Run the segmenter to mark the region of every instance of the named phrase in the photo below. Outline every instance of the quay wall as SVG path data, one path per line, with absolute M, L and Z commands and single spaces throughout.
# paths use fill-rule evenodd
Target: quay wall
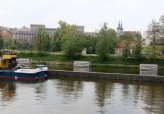
M 66 77 L 71 77 L 86 78 L 104 79 L 115 80 L 120 80 L 135 81 L 141 81 L 156 82 L 164 82 L 164 76 L 150 76 L 135 74 L 129 74 L 113 73 L 108 73 L 92 72 L 79 72 L 71 71 L 55 70 L 49 70 L 48 72 L 48 76 L 51 77 L 59 76 Z

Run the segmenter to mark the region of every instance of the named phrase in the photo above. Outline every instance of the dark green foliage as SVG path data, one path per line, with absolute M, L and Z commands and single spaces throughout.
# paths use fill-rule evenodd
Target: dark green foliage
M 109 54 L 108 42 L 105 40 L 101 40 L 97 43 L 96 52 L 98 54 L 100 61 L 104 61 L 108 60 Z
M 59 21 L 59 23 L 60 27 L 58 28 L 57 29 L 55 33 L 54 34 L 52 44 L 52 49 L 50 50 L 55 51 L 62 51 L 64 46 L 64 44 L 66 41 L 68 39 L 72 37 L 75 37 L 73 36 L 77 33 L 76 32 L 75 26 L 76 27 L 75 25 L 70 25 L 63 21 Z
M 98 39 L 96 35 L 95 36 L 87 35 L 81 35 L 81 41 L 83 45 L 84 46 L 82 47 L 87 49 L 87 54 L 95 54 L 96 52 L 96 44 L 97 46 Z
M 32 50 L 33 49 L 33 45 L 28 43 L 29 42 L 24 42 L 22 43 L 15 41 L 16 49 L 21 50 Z
M 109 42 L 109 37 L 107 33 L 107 25 L 105 22 L 104 25 L 101 29 L 98 35 L 98 39 L 99 39 L 97 44 L 96 47 L 96 52 L 99 57 L 100 61 L 104 61 L 108 60 L 109 54 L 109 48 L 108 43 L 109 45 L 108 40 Z
M 142 50 L 142 45 L 140 41 L 135 45 L 135 48 L 133 52 L 132 51 L 132 55 L 135 59 L 135 60 L 139 62 L 140 61 L 141 61 L 142 56 L 141 52 Z
M 35 54 L 39 57 L 45 57 L 51 55 L 49 53 L 45 52 L 41 51 L 43 52 L 38 52 Z
M 134 41 L 135 39 L 134 35 L 128 32 L 126 32 L 122 35 L 121 36 L 121 40 L 130 41 Z
M 3 49 L 4 47 L 4 38 L 3 40 L 1 33 L 0 36 L 0 49 Z
M 14 40 L 10 38 L 6 38 L 5 40 L 4 38 L 4 48 L 7 49 L 15 49 L 16 47 L 15 41 Z
M 117 47 L 118 41 L 117 34 L 116 36 L 116 31 L 115 30 L 110 28 L 110 29 L 107 30 L 109 37 L 109 45 L 108 43 L 109 47 L 109 53 L 111 54 L 115 54 L 115 48 Z
M 128 56 L 129 58 L 130 56 L 130 48 L 129 43 L 130 42 L 126 41 L 123 48 L 123 56 L 126 61 Z
M 36 39 L 36 44 L 38 51 L 50 51 L 50 38 L 46 31 L 44 30 L 46 29 L 40 28 L 37 34 Z
M 71 38 L 65 42 L 64 49 L 63 49 L 65 57 L 66 57 L 66 59 L 74 60 L 75 59 L 80 59 L 81 57 L 82 45 L 78 38 L 76 36 L 75 38 Z
M 29 51 L 31 52 L 23 52 L 17 53 L 17 55 L 19 58 L 23 58 L 34 57 L 46 57 L 51 55 L 47 52 L 33 52 Z

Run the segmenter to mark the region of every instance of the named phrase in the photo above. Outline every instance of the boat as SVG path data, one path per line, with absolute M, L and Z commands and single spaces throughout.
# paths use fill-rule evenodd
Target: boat
M 0 58 L 0 68 L 1 66 L 0 75 L 0 79 L 10 79 L 20 81 L 34 81 L 43 80 L 47 79 L 47 74 L 48 68 L 44 65 L 36 65 L 36 67 L 34 68 L 27 68 L 13 69 L 17 67 L 16 55 L 15 51 L 11 50 L 6 50 L 8 51 L 3 51 L 2 54 L 2 58 Z

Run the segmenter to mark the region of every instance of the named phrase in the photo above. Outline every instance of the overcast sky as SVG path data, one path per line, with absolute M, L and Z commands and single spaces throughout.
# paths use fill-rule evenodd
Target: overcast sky
M 160 16 L 164 14 L 164 0 L 0 0 L 0 26 L 12 27 L 16 27 L 21 28 L 19 27 L 25 26 L 29 27 L 31 23 L 32 24 L 45 24 L 47 27 L 54 28 L 58 27 L 59 20 L 63 20 L 70 24 L 83 25 L 85 26 L 85 31 L 91 32 L 97 30 L 99 30 L 104 22 L 108 22 L 108 27 L 116 29 L 119 21 L 122 21 L 123 29 L 129 31 L 142 31 L 146 30 L 148 25 L 152 19 L 159 20 Z

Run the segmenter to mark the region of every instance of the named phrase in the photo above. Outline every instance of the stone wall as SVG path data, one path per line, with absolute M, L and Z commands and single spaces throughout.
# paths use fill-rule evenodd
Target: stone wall
M 51 77 L 59 76 L 66 77 L 72 77 L 87 78 L 103 79 L 116 80 L 121 80 L 136 81 L 143 81 L 158 82 L 164 82 L 164 76 L 145 76 L 144 74 L 144 76 L 137 74 L 128 74 L 112 73 L 108 73 L 92 72 L 82 72 L 66 71 L 58 70 L 54 70 L 52 71 L 48 71 L 48 76 Z

